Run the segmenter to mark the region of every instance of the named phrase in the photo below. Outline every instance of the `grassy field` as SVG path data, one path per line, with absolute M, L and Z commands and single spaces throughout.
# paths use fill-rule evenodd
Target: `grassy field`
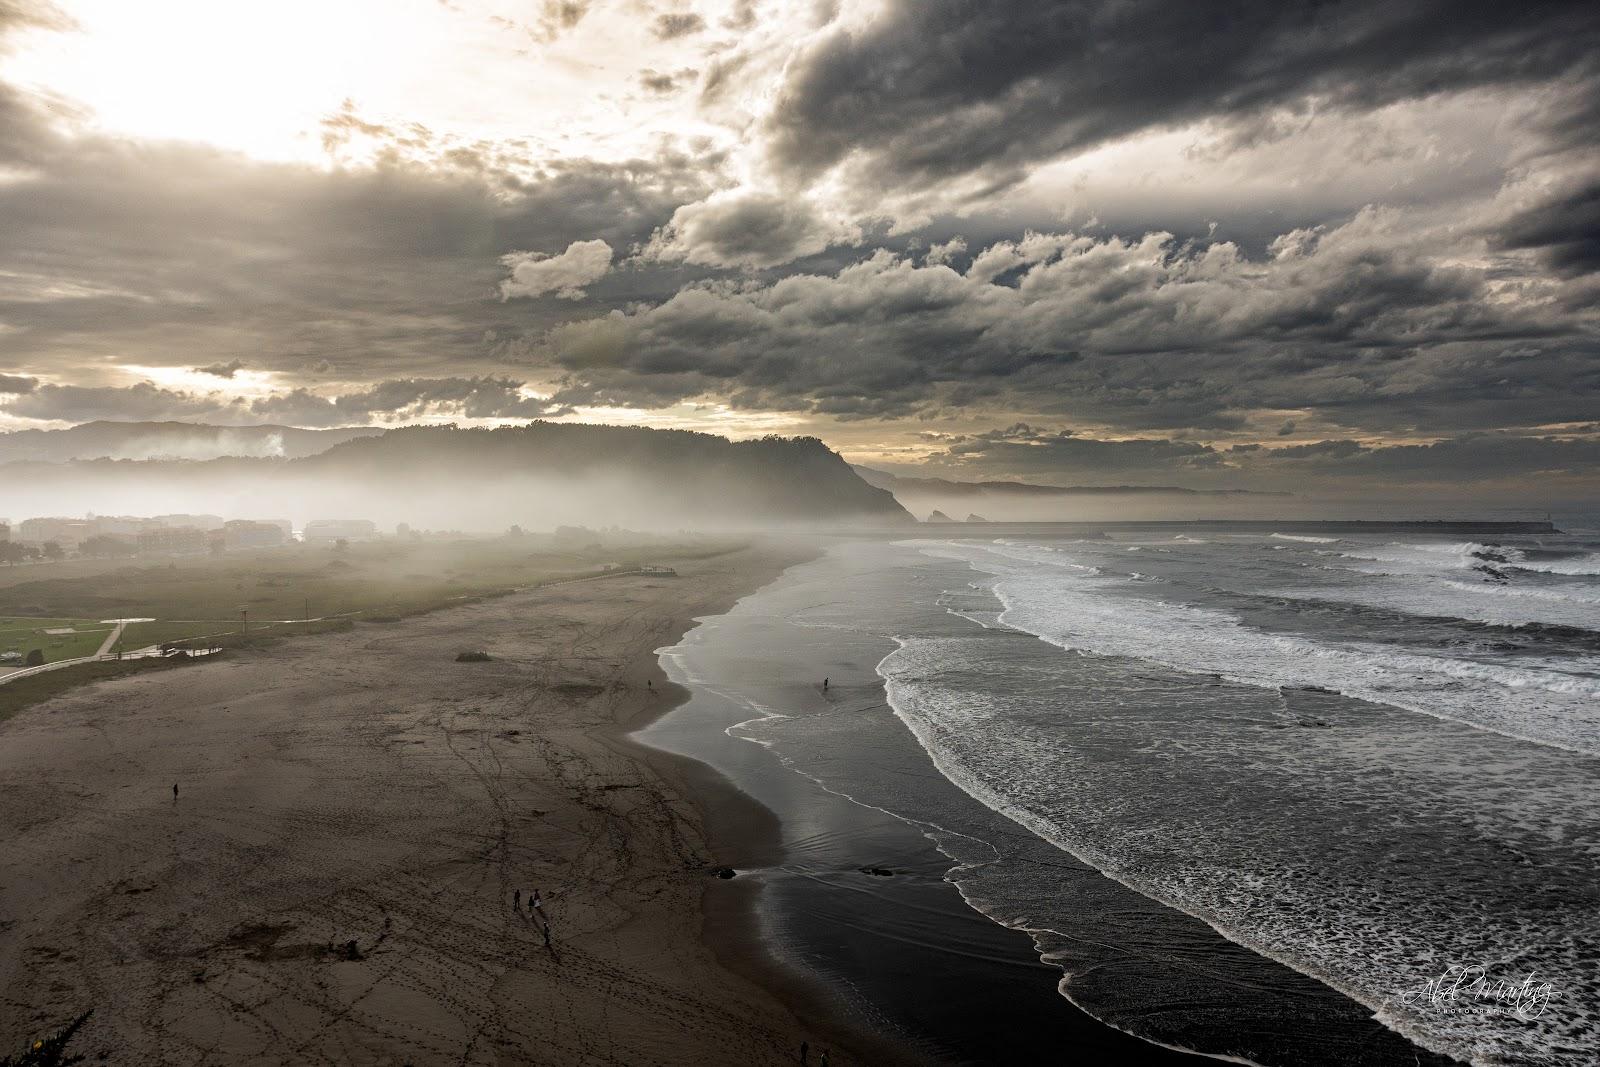
M 608 567 L 625 571 L 643 565 L 713 557 L 743 547 L 742 541 L 624 535 L 585 544 L 564 544 L 542 535 L 503 539 L 352 544 L 341 550 L 326 546 L 295 545 L 252 553 L 145 563 L 82 561 L 0 568 L 0 650 L 42 648 L 48 662 L 96 652 L 110 628 L 99 619 L 148 618 L 154 621 L 129 624 L 117 646 L 123 652 L 170 642 L 230 648 L 267 646 L 281 639 L 349 630 L 359 622 L 381 623 L 535 585 L 597 575 Z M 75 686 L 136 671 L 166 669 L 185 662 L 152 658 L 83 664 L 0 684 L 0 720 Z M 43 635 L 42 630 L 71 627 L 73 634 Z M 241 611 L 248 611 L 248 631 L 241 632 Z
M 47 663 L 95 653 L 111 628 L 98 619 L 154 618 L 129 624 L 117 646 L 125 652 L 173 641 L 196 647 L 261 648 L 286 638 L 349 630 L 360 622 L 378 624 L 536 585 L 644 565 L 708 558 L 745 547 L 743 542 L 684 537 L 613 536 L 586 544 L 563 544 L 550 537 L 528 536 L 475 541 L 382 542 L 334 547 L 301 544 L 223 557 L 198 557 L 142 564 L 125 561 L 66 560 L 46 565 L 0 566 L 0 650 L 42 648 Z M 151 657 L 81 664 L 0 683 L 0 720 L 76 686 L 146 670 L 168 670 L 191 661 Z M 240 626 L 242 610 L 251 614 L 247 633 Z M 72 633 L 47 636 L 43 629 L 74 629 Z
M 595 574 L 606 564 L 622 568 L 717 554 L 740 546 L 730 541 L 639 536 L 613 536 L 604 543 L 564 544 L 543 536 L 473 540 L 352 544 L 344 549 L 300 544 L 221 557 L 196 557 L 155 563 L 87 561 L 0 568 L 0 622 L 16 617 L 17 627 L 38 631 L 47 624 L 105 631 L 108 627 L 93 620 L 135 616 L 156 621 L 130 624 L 118 646 L 125 651 L 167 642 L 240 634 L 246 612 L 249 632 L 282 635 L 316 629 L 318 620 L 389 621 L 466 600 L 551 581 Z M 45 648 L 47 660 L 65 659 L 68 648 L 94 653 L 99 642 L 88 634 L 50 638 L 57 645 Z M 21 642 L 46 639 L 33 633 L 16 635 Z M 0 650 L 10 647 L 0 633 Z
M 113 627 L 97 620 L 80 618 L 0 616 L 0 653 L 13 651 L 25 656 L 30 651 L 36 649 L 43 651 L 46 663 L 95 654 Z M 70 634 L 49 634 L 47 630 L 71 629 Z

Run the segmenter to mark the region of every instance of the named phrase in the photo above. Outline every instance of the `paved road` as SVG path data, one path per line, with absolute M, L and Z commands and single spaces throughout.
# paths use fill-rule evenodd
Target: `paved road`
M 95 658 L 109 654 L 121 636 L 127 624 L 126 620 L 119 620 L 99 649 Z

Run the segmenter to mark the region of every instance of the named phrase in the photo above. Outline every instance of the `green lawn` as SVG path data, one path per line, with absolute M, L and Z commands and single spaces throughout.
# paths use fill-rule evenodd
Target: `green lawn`
M 345 549 L 299 544 L 255 552 L 150 563 L 72 560 L 29 567 L 0 567 L 0 651 L 42 649 L 48 662 L 95 654 L 110 628 L 97 620 L 126 617 L 154 619 L 128 625 L 118 646 L 123 652 L 173 641 L 259 647 L 284 637 L 347 630 L 358 622 L 380 623 L 552 581 L 597 574 L 604 564 L 626 569 L 650 562 L 668 564 L 713 556 L 744 547 L 742 541 L 612 534 L 603 546 L 562 544 L 547 536 L 474 540 L 351 544 Z M 148 667 L 152 660 L 84 665 L 0 685 L 0 719 L 23 692 L 53 694 L 82 681 Z M 249 611 L 249 634 L 240 635 L 241 611 Z M 68 627 L 72 634 L 44 635 L 43 629 Z
M 14 651 L 25 655 L 35 648 L 43 652 L 47 663 L 95 654 L 113 627 L 93 619 L 76 618 L 0 616 L 0 652 Z M 47 634 L 46 629 L 73 629 L 71 634 Z
M 254 644 L 298 635 L 346 631 L 354 625 L 350 617 L 309 621 L 290 620 L 264 624 L 252 622 L 247 632 L 241 633 L 237 621 L 215 620 L 180 621 L 172 620 L 129 624 L 119 644 L 122 650 L 130 651 L 171 642 L 200 646 L 238 647 L 242 644 Z

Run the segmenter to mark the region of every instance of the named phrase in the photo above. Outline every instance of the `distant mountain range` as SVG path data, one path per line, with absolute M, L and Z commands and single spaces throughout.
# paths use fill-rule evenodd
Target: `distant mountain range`
M 1176 495 L 1205 497 L 1252 496 L 1289 496 L 1293 494 L 1236 489 L 1203 490 L 1171 486 L 1055 486 L 1007 480 L 963 481 L 940 478 L 908 477 L 856 464 L 853 469 L 869 484 L 898 495 L 935 496 L 943 498 L 1019 497 L 1038 498 L 1093 495 Z
M 381 480 L 400 474 L 419 483 L 535 474 L 573 480 L 579 489 L 606 491 L 608 480 L 622 480 L 651 507 L 684 514 L 768 520 L 809 521 L 863 518 L 906 522 L 911 518 L 889 491 L 867 484 L 839 454 L 814 437 L 769 437 L 739 441 L 693 431 L 535 421 L 523 426 L 482 429 L 447 427 L 403 427 L 375 437 L 351 440 L 289 465 L 299 474 Z
M 223 428 L 177 424 L 89 424 L 75 429 L 94 431 L 61 448 L 102 452 L 103 458 L 50 462 L 35 457 L 5 466 L 6 512 L 14 517 L 81 514 L 216 513 L 230 517 L 349 518 L 466 530 L 502 529 L 513 523 L 537 529 L 563 524 L 618 525 L 640 529 L 761 526 L 774 524 L 909 523 L 912 518 L 889 491 L 866 484 L 840 455 L 815 438 L 767 438 L 734 442 L 712 434 L 647 428 L 537 422 L 492 430 L 425 426 L 378 430 L 296 431 L 280 427 Z M 207 459 L 110 459 L 111 454 L 148 441 L 155 455 L 184 439 L 204 446 L 272 442 L 274 454 Z M 325 446 L 314 454 L 287 458 L 317 443 Z M 327 447 L 331 434 L 347 437 Z
M 318 430 L 275 425 L 225 426 L 179 422 L 128 422 L 96 421 L 58 430 L 21 430 L 0 434 L 0 464 L 16 462 L 65 462 L 88 459 L 175 460 L 207 460 L 230 456 L 299 458 L 314 455 L 346 440 L 383 434 L 381 427 L 352 427 Z

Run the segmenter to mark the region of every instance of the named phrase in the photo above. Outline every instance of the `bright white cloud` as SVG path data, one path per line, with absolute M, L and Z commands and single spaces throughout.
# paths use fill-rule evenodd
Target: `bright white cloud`
M 579 300 L 585 296 L 584 288 L 605 275 L 610 270 L 613 254 L 611 246 L 603 240 L 575 241 L 563 252 L 553 256 L 531 252 L 514 252 L 501 257 L 502 264 L 510 270 L 511 276 L 500 283 L 501 299 L 506 300 L 518 297 L 535 297 L 552 292 L 562 299 Z

